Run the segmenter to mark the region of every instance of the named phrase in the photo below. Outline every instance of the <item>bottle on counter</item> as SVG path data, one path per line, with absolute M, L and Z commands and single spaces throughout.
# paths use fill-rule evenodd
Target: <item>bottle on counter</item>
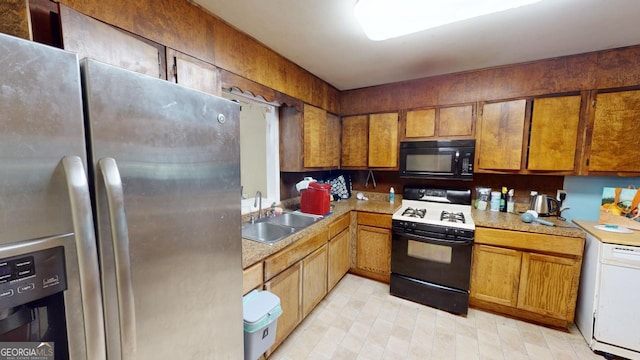
M 395 192 L 393 187 L 390 188 L 389 196 L 389 200 L 391 204 L 393 204 L 395 200 Z
M 510 189 L 508 192 L 507 197 L 507 212 L 510 213 L 515 213 L 515 204 L 514 193 L 514 189 Z
M 538 194 L 538 192 L 534 190 L 533 189 L 530 193 L 529 208 L 531 210 L 535 209 L 534 208 L 534 200 Z
M 507 187 L 505 187 L 503 186 L 501 190 L 500 200 L 499 207 L 499 211 L 502 212 L 506 212 L 507 210 Z
M 499 211 L 500 198 L 501 194 L 499 191 L 493 191 L 491 192 L 490 209 L 492 211 Z

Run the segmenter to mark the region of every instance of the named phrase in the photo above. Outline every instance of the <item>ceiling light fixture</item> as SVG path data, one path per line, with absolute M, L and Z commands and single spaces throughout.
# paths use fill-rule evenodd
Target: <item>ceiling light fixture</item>
M 378 41 L 409 34 L 447 24 L 502 11 L 538 2 L 539 0 L 442 0 L 438 1 L 430 0 L 359 0 L 354 7 L 355 16 L 369 39 Z

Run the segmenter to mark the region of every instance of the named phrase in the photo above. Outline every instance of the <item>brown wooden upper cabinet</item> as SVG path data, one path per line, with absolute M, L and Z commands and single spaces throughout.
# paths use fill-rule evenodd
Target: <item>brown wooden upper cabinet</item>
M 521 170 L 525 123 L 526 101 L 525 99 L 492 103 L 484 103 L 481 114 L 479 118 L 480 122 L 476 144 L 476 170 Z
M 342 118 L 342 139 L 341 168 L 366 168 L 368 163 L 368 147 L 369 141 L 368 137 L 369 119 L 368 115 L 360 115 L 356 116 L 350 116 Z
M 166 79 L 166 69 L 165 48 L 161 45 L 109 25 L 77 12 L 65 6 L 60 3 L 60 18 L 64 49 L 77 53 L 80 59 L 87 57 L 109 64 L 151 76 Z
M 324 110 L 304 103 L 303 113 L 292 107 L 281 106 L 280 121 L 280 171 L 296 172 L 312 169 L 318 170 L 335 169 L 339 168 L 340 152 L 340 120 L 338 116 L 328 113 Z
M 221 96 L 221 86 L 217 68 L 213 65 L 190 56 L 170 48 L 167 49 L 168 78 L 169 80 L 189 88 L 194 89 L 214 95 Z
M 426 138 L 472 137 L 474 128 L 474 105 L 463 105 L 461 106 L 446 107 L 427 109 L 413 110 L 407 111 L 406 116 L 404 138 L 406 140 L 417 140 Z
M 383 113 L 381 114 L 372 114 L 369 118 L 369 145 L 368 155 L 369 153 L 368 166 L 371 168 L 398 168 L 398 113 Z
M 607 173 L 615 172 L 621 175 L 634 175 L 640 172 L 640 156 L 638 156 L 640 145 L 640 90 L 604 93 L 597 93 L 591 105 L 595 107 L 590 124 L 591 132 L 590 147 L 586 154 L 586 174 L 602 172 Z
M 581 95 L 568 96 L 533 99 L 533 105 L 527 166 L 527 170 L 556 171 L 574 171 L 580 121 Z
M 350 116 L 342 118 L 342 143 L 341 168 L 348 169 L 365 169 L 369 168 L 388 169 L 397 169 L 398 165 L 398 148 L 399 144 L 398 131 L 398 112 L 366 115 Z

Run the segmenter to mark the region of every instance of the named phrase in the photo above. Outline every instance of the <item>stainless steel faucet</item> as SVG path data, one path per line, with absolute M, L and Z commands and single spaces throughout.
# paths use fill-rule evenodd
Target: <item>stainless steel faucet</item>
M 261 191 L 258 190 L 256 193 L 254 203 L 254 207 L 258 206 L 258 214 L 257 219 L 261 219 L 262 217 L 262 195 Z

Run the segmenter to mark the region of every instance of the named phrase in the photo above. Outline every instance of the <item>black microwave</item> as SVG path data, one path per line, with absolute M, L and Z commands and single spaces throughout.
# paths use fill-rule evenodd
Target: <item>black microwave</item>
M 473 180 L 473 172 L 475 149 L 475 140 L 435 140 L 431 141 L 401 142 L 400 147 L 400 176 L 410 178 L 436 179 Z

